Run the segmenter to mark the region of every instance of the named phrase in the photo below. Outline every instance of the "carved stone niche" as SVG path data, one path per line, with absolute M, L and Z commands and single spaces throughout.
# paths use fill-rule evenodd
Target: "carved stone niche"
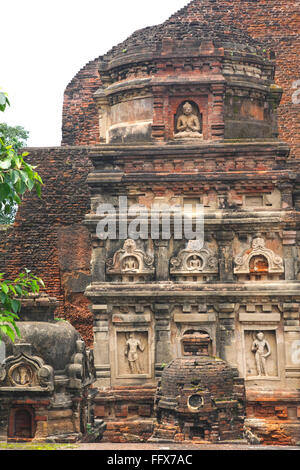
M 246 250 L 234 259 L 235 266 L 234 273 L 238 275 L 239 280 L 248 280 L 252 281 L 269 280 L 279 280 L 284 271 L 283 259 L 271 250 L 265 247 L 265 239 L 258 237 L 253 239 L 251 248 Z
M 174 139 L 203 139 L 202 120 L 202 116 L 196 103 L 189 101 L 184 101 L 178 108 L 175 116 L 174 131 Z
M 117 250 L 112 258 L 107 260 L 107 274 L 119 276 L 123 282 L 131 282 L 144 281 L 155 273 L 154 262 L 154 258 L 148 255 L 142 250 L 138 249 L 135 240 L 129 239 L 125 241 L 122 249 Z
M 0 389 L 2 390 L 17 389 L 23 391 L 54 391 L 54 372 L 52 367 L 46 364 L 40 357 L 34 356 L 26 352 L 21 352 L 14 356 L 8 356 L 2 364 L 0 368 Z
M 116 330 L 116 378 L 121 379 L 143 379 L 151 377 L 150 362 L 149 331 L 141 328 L 129 329 L 123 330 Z
M 277 353 L 277 339 L 276 330 L 266 329 L 262 325 L 262 329 L 244 330 L 244 337 L 245 359 L 245 378 L 248 379 L 279 380 L 278 354 Z
M 176 280 L 183 282 L 203 282 L 213 280 L 218 271 L 218 260 L 211 251 L 206 247 L 199 248 L 197 240 L 190 240 L 186 248 L 180 251 L 177 257 L 172 258 L 170 261 L 171 266 L 170 269 L 170 274 L 176 277 Z

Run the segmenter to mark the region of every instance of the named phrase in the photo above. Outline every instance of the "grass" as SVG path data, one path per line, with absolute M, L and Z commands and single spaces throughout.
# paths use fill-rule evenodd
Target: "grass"
M 60 450 L 73 449 L 77 447 L 76 445 L 72 444 L 63 444 L 41 443 L 2 443 L 4 442 L 0 443 L 0 450 L 45 450 L 43 451 Z

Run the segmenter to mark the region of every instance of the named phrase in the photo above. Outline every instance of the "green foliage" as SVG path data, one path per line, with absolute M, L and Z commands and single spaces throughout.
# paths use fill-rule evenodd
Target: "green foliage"
M 18 314 L 21 308 L 21 303 L 20 298 L 28 297 L 31 292 L 38 293 L 40 289 L 40 286 L 44 287 L 43 281 L 39 278 L 32 274 L 29 270 L 25 269 L 25 272 L 21 273 L 13 280 L 4 279 L 4 274 L 0 272 L 0 342 L 1 342 L 3 334 L 8 336 L 13 342 L 15 339 L 15 334 L 20 335 L 19 330 L 15 322 L 19 320 Z
M 19 148 L 23 146 L 23 142 L 28 138 L 28 132 L 20 126 L 12 128 L 4 124 L 0 124 L 0 224 L 12 223 L 17 209 L 17 205 L 20 204 L 23 196 L 26 191 L 35 189 L 39 196 L 41 192 L 42 179 L 36 171 L 34 166 L 31 165 L 24 159 L 29 155 L 28 152 L 24 152 L 20 155 L 18 152 Z M 10 105 L 6 93 L 0 92 L 0 111 L 5 111 L 7 105 Z
M 12 145 L 13 149 L 17 151 L 26 146 L 26 140 L 27 142 L 29 136 L 29 132 L 25 130 L 22 126 L 14 126 L 16 127 L 9 126 L 5 123 L 0 123 L 0 138 L 8 145 Z
M 5 111 L 7 105 L 10 105 L 7 94 L 3 92 L 0 92 L 0 111 L 3 112 Z
M 9 217 L 13 208 L 18 204 L 20 204 L 25 193 L 34 189 L 40 197 L 41 191 L 42 180 L 34 167 L 24 160 L 28 155 L 27 151 L 19 155 L 17 150 L 12 143 L 8 143 L 2 138 L 0 138 L 0 223 L 2 217 Z M 33 275 L 30 271 L 25 269 L 25 272 L 19 274 L 16 279 L 12 280 L 4 279 L 4 274 L 0 273 L 0 340 L 6 334 L 13 342 L 15 339 L 15 335 L 20 335 L 16 323 L 21 306 L 20 298 L 28 296 L 30 292 L 38 293 L 41 285 L 44 287 L 43 281 L 39 278 Z M 6 107 L 10 104 L 6 93 L 0 92 L 0 111 L 5 111 Z
M 45 451 L 60 450 L 75 449 L 79 446 L 77 446 L 73 444 L 63 444 L 41 443 L 7 443 L 4 442 L 0 443 L 0 450 L 35 450 L 43 450 Z
M 12 205 L 21 203 L 22 198 L 25 192 L 29 190 L 35 189 L 39 197 L 41 193 L 41 186 L 43 183 L 39 174 L 35 171 L 35 167 L 29 164 L 25 161 L 25 157 L 28 156 L 28 152 L 24 152 L 20 156 L 11 145 L 6 145 L 0 137 L 0 212 L 7 214 L 9 213 Z

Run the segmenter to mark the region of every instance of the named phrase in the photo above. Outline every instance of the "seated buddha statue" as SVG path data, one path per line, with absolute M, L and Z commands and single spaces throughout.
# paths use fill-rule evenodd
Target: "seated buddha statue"
M 197 115 L 193 113 L 192 105 L 188 101 L 182 106 L 183 112 L 178 118 L 175 132 L 175 138 L 181 138 L 179 139 L 190 138 L 197 138 L 202 140 L 203 136 L 200 132 L 201 128 L 199 119 Z

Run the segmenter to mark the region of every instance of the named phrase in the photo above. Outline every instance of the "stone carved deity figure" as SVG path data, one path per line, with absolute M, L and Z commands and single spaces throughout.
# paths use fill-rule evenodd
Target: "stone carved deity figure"
M 198 116 L 193 113 L 193 109 L 192 106 L 189 102 L 185 102 L 183 106 L 183 113 L 178 118 L 176 128 L 175 138 L 202 138 L 200 122 Z
M 264 333 L 261 332 L 257 333 L 256 338 L 253 342 L 252 345 L 252 352 L 255 353 L 255 358 L 258 376 L 267 376 L 266 363 L 266 358 L 270 356 L 271 354 L 271 350 L 270 346 L 268 342 L 265 338 Z
M 21 366 L 15 369 L 12 375 L 12 377 L 15 383 L 22 386 L 26 386 L 30 384 L 31 382 L 31 371 L 26 366 L 22 365 Z
M 139 267 L 138 259 L 133 256 L 127 256 L 123 261 L 123 266 L 122 266 L 124 271 L 138 271 Z
M 136 338 L 134 332 L 130 333 L 129 338 L 126 342 L 125 351 L 125 355 L 127 358 L 131 374 L 142 374 L 143 372 L 140 362 L 139 357 L 139 349 L 142 353 L 144 350 L 144 348 L 141 343 L 140 340 Z
M 202 264 L 201 260 L 197 255 L 193 255 L 189 260 L 188 265 L 189 263 L 189 268 L 193 270 L 200 270 L 202 266 Z

